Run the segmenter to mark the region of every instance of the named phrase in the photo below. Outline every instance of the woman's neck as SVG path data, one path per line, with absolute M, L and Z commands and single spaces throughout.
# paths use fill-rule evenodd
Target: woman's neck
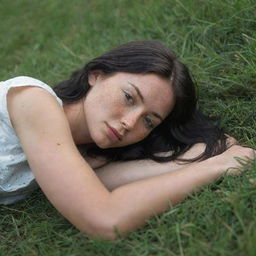
M 92 141 L 89 133 L 87 128 L 85 115 L 84 108 L 83 100 L 81 100 L 71 103 L 65 103 L 63 108 L 67 118 L 74 141 L 76 145 L 83 144 L 92 143 Z

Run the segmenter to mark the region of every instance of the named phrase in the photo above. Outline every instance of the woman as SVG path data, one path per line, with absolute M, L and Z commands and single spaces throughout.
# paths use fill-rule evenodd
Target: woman
M 123 234 L 144 224 L 148 218 L 167 209 L 169 205 L 178 203 L 198 187 L 215 180 L 229 168 L 239 166 L 234 157 L 252 157 L 255 151 L 235 145 L 226 151 L 226 137 L 215 125 L 198 111 L 195 89 L 187 68 L 176 59 L 175 55 L 160 43 L 155 41 L 140 41 L 125 44 L 91 61 L 83 68 L 75 72 L 70 79 L 59 84 L 52 90 L 49 86 L 33 78 L 21 77 L 8 80 L 0 84 L 1 110 L 1 142 L 3 146 L 1 150 L 0 186 L 1 204 L 12 203 L 25 197 L 38 184 L 57 210 L 81 231 L 93 236 L 99 236 L 111 239 L 116 237 L 116 229 Z M 103 165 L 112 160 L 135 160 L 130 162 Z M 100 167 L 97 175 L 92 169 Z M 162 161 L 167 163 L 153 163 L 152 160 Z M 153 159 L 139 161 L 135 159 Z M 81 148 L 78 152 L 77 145 Z

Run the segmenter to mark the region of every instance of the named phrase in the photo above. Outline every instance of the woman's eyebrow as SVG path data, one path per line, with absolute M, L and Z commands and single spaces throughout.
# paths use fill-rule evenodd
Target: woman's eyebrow
M 128 84 L 132 86 L 136 91 L 140 98 L 142 102 L 144 102 L 144 98 L 139 89 L 139 88 L 132 83 L 128 81 Z
M 144 98 L 141 92 L 137 86 L 132 83 L 128 81 L 128 84 L 132 86 L 136 91 L 142 102 L 144 102 Z M 154 115 L 154 116 L 162 121 L 163 121 L 163 118 L 158 114 L 154 112 L 151 113 Z

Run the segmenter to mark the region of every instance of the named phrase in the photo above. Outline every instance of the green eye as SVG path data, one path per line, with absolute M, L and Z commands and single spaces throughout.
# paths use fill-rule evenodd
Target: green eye
M 124 94 L 126 99 L 129 103 L 133 103 L 134 101 L 133 97 L 128 93 L 124 91 Z
M 154 124 L 151 118 L 147 117 L 144 117 L 145 124 L 147 129 L 153 129 L 154 128 Z

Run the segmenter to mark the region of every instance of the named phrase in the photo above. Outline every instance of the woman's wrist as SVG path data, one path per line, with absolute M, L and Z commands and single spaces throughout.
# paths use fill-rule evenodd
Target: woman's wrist
M 207 159 L 207 160 L 202 161 L 201 163 L 204 163 L 207 169 L 215 179 L 219 178 L 224 172 L 225 174 L 226 169 L 223 157 L 221 156 L 223 155 L 219 155 L 212 157 Z

